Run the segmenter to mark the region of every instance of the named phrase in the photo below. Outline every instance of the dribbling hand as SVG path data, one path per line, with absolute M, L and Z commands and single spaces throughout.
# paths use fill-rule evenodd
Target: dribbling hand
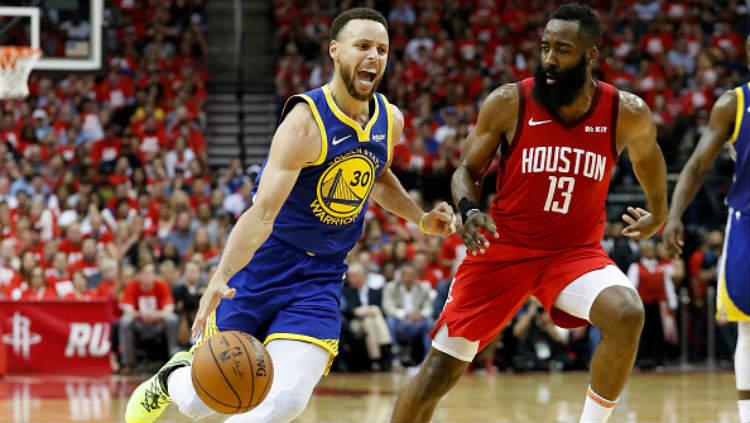
M 462 239 L 469 253 L 473 255 L 484 254 L 490 244 L 481 230 L 483 230 L 495 238 L 499 238 L 493 219 L 488 214 L 477 211 L 469 216 L 463 224 Z
M 201 297 L 198 310 L 191 331 L 192 340 L 197 341 L 202 335 L 207 320 L 209 316 L 217 307 L 221 299 L 232 299 L 236 293 L 236 289 L 228 287 L 226 283 L 218 277 L 217 271 L 211 279 L 205 291 Z

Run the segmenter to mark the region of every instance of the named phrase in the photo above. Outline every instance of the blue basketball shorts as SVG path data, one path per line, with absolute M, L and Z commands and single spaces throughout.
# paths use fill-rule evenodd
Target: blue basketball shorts
M 341 327 L 340 302 L 343 279 L 348 266 L 344 262 L 346 254 L 331 256 L 316 256 L 285 243 L 271 236 L 258 250 L 248 264 L 231 278 L 227 285 L 237 290 L 235 298 L 222 300 L 214 314 L 210 316 L 206 326 L 205 335 L 201 341 L 220 331 L 238 330 L 249 334 L 266 343 L 276 339 L 297 340 L 312 343 L 328 351 L 332 360 L 338 353 L 338 341 Z
M 723 253 L 720 261 L 717 302 L 717 315 L 732 321 L 750 321 L 750 215 L 730 209 L 726 229 Z

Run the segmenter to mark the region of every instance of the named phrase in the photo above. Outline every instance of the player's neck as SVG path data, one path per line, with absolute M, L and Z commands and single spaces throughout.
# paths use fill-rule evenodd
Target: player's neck
M 339 78 L 334 77 L 332 81 L 328 83 L 328 86 L 334 101 L 340 110 L 356 121 L 359 121 L 363 119 L 366 121 L 369 115 L 369 102 L 356 99 L 350 95 L 343 81 Z
M 587 113 L 591 105 L 597 90 L 596 83 L 591 76 L 589 77 L 576 98 L 571 104 L 560 107 L 555 111 L 559 117 L 566 121 L 574 121 Z

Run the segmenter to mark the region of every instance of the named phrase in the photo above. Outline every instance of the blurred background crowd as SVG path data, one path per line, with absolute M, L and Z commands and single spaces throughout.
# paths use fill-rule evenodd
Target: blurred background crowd
M 204 106 L 207 80 L 204 1 L 200 0 L 140 1 L 116 0 L 108 3 L 105 35 L 107 70 L 99 75 L 32 76 L 27 100 L 0 101 L 0 298 L 14 300 L 110 301 L 113 309 L 114 366 L 125 374 L 150 359 L 159 359 L 189 344 L 189 331 L 203 287 L 211 275 L 233 222 L 251 203 L 251 190 L 258 167 L 236 161 L 229 168 L 211 169 L 206 151 Z M 273 14 L 277 96 L 280 104 L 290 95 L 325 84 L 333 69 L 327 50 L 328 25 L 340 10 L 359 5 L 374 7 L 388 17 L 391 57 L 380 89 L 405 113 L 404 135 L 395 147 L 393 168 L 407 189 L 425 207 L 450 198 L 449 179 L 459 162 L 462 141 L 471 130 L 482 101 L 495 87 L 531 76 L 538 63 L 538 41 L 546 18 L 558 5 L 540 0 L 474 0 L 312 1 L 274 0 Z M 642 96 L 652 109 L 673 183 L 705 127 L 711 106 L 721 93 L 748 80 L 743 38 L 750 32 L 749 6 L 741 1 L 670 1 L 588 1 L 598 12 L 605 30 L 595 77 Z M 386 213 L 371 201 L 362 238 L 351 254 L 341 307 L 343 320 L 341 354 L 335 365 L 340 370 L 382 370 L 419 364 L 427 350 L 429 331 L 447 299 L 451 278 L 466 252 L 457 234 L 446 239 L 425 237 L 416 226 Z M 659 240 L 637 243 L 621 237 L 618 218 L 638 187 L 626 156 L 622 157 L 612 181 L 613 196 L 608 205 L 609 222 L 602 246 L 637 285 L 648 311 L 638 365 L 650 369 L 683 360 L 702 364 L 707 354 L 707 333 L 713 329 L 717 359 L 730 361 L 734 343 L 733 329 L 711 319 L 711 295 L 723 242 L 724 198 L 733 168 L 728 154 L 722 154 L 704 189 L 686 215 L 689 235 L 683 257 L 669 258 Z M 559 329 L 532 299 L 474 363 L 474 369 L 555 370 L 585 368 L 599 336 L 595 328 Z M 490 168 L 484 186 L 486 203 L 493 197 L 495 170 Z M 61 19 L 61 37 L 78 25 Z

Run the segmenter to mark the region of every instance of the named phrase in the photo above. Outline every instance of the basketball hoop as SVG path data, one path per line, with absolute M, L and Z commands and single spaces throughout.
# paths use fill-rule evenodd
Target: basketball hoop
M 6 47 L 0 47 L 0 99 L 16 98 L 28 96 L 28 87 L 27 83 L 29 75 L 34 65 L 41 56 L 41 50 L 28 47 Z

